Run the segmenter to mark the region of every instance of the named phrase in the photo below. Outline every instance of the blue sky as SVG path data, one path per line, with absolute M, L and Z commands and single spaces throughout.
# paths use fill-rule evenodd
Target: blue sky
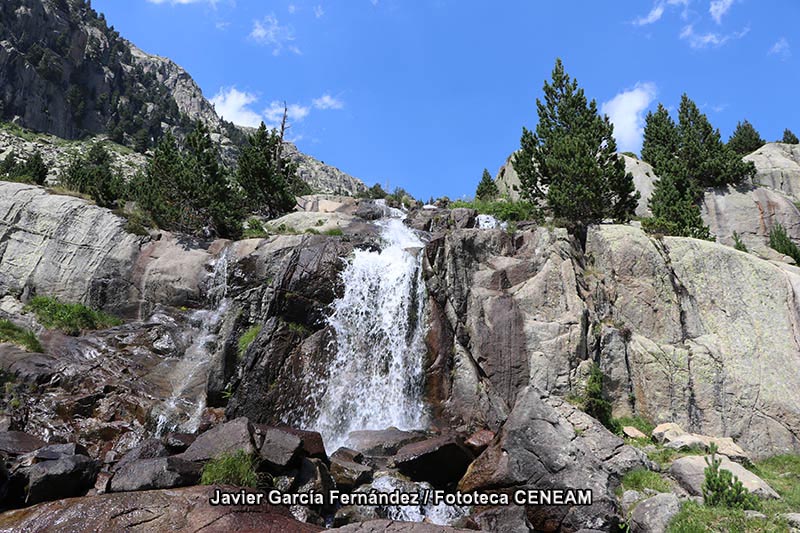
M 518 147 L 522 126 L 536 126 L 536 100 L 557 56 L 562 58 L 567 70 L 612 118 L 620 150 L 639 151 L 643 116 L 659 102 L 675 109 L 683 91 L 698 103 L 726 140 L 740 119 L 749 119 L 767 140 L 778 140 L 787 126 L 800 135 L 800 30 L 800 3 L 795 0 L 625 0 L 613 2 L 508 0 L 493 2 L 466 0 L 266 0 L 93 0 L 93 4 L 121 34 L 147 52 L 169 57 L 188 70 L 226 119 L 247 125 L 276 120 L 278 103 L 287 101 L 293 125 L 289 134 L 304 151 L 369 183 L 403 187 L 419 198 L 471 196 L 485 166 L 494 174 L 509 154 Z

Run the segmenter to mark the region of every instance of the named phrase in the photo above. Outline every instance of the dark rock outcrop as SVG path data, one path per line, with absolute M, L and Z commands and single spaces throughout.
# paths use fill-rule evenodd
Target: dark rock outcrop
M 202 466 L 192 461 L 184 460 L 177 456 L 136 460 L 130 462 L 115 471 L 110 483 L 108 491 L 113 492 L 139 491 L 157 489 L 167 489 L 197 484 L 200 479 Z

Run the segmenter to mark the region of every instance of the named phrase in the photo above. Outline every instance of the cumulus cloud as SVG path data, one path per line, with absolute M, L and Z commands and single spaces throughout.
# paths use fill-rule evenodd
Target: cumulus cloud
M 332 109 L 342 109 L 344 106 L 344 102 L 341 100 L 330 95 L 326 93 L 312 101 L 313 106 L 317 109 L 323 110 Z
M 252 29 L 249 36 L 253 41 L 259 44 L 272 47 L 273 51 L 273 55 L 278 55 L 285 49 L 297 54 L 301 54 L 299 48 L 292 43 L 295 39 L 293 27 L 286 25 L 281 25 L 273 13 L 266 16 L 261 20 L 254 20 Z
M 711 16 L 717 23 L 717 24 L 721 24 L 722 17 L 729 11 L 733 4 L 733 0 L 712 0 L 710 4 L 709 12 Z
M 735 32 L 730 34 L 721 34 L 713 32 L 703 33 L 699 33 L 695 32 L 693 25 L 689 24 L 683 28 L 679 38 L 687 41 L 692 48 L 698 49 L 722 46 L 732 39 L 740 39 L 749 33 L 750 29 L 748 26 L 739 32 Z
M 218 114 L 226 120 L 242 126 L 257 127 L 262 120 L 261 115 L 254 111 L 249 106 L 258 100 L 257 96 L 251 93 L 239 91 L 234 87 L 222 87 L 218 92 L 211 100 Z
M 775 55 L 779 57 L 784 60 L 788 59 L 791 55 L 791 49 L 790 45 L 788 41 L 785 37 L 782 37 L 771 47 L 768 53 L 770 55 Z
M 272 128 L 279 126 L 283 116 L 284 110 L 284 103 L 279 101 L 272 101 L 268 107 L 263 112 L 263 119 L 267 127 Z M 309 113 L 311 109 L 307 106 L 303 106 L 299 104 L 287 104 L 286 109 L 288 122 L 301 122 Z
M 606 114 L 614 125 L 614 136 L 617 142 L 619 151 L 629 151 L 638 152 L 641 146 L 644 126 L 645 112 L 657 96 L 657 86 L 651 82 L 637 83 L 632 89 L 621 92 L 608 101 L 603 103 L 601 107 L 602 113 Z

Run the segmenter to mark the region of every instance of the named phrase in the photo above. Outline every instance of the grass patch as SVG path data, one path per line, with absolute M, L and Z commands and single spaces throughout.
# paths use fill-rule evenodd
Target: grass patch
M 632 490 L 642 492 L 646 489 L 650 489 L 659 492 L 670 492 L 672 488 L 670 483 L 665 479 L 661 477 L 658 473 L 643 469 L 636 469 L 625 474 L 621 481 L 621 492 Z
M 779 517 L 767 517 L 769 519 L 747 518 L 743 510 L 718 507 L 708 507 L 688 500 L 683 504 L 680 511 L 670 523 L 667 529 L 667 533 L 704 533 L 708 532 L 721 533 L 747 533 L 751 532 L 772 533 L 784 533 L 789 531 L 788 524 Z
M 311 333 L 311 330 L 303 324 L 292 322 L 287 322 L 289 330 L 300 335 L 305 337 Z
M 25 309 L 33 312 L 41 324 L 50 329 L 58 329 L 68 335 L 77 336 L 83 330 L 93 330 L 116 326 L 122 324 L 121 320 L 105 313 L 91 309 L 81 304 L 73 304 L 63 303 L 56 299 L 50 297 L 36 296 L 28 304 Z
M 259 480 L 256 470 L 256 462 L 254 458 L 242 450 L 233 453 L 225 453 L 213 459 L 206 464 L 203 469 L 201 479 L 201 484 L 205 485 L 222 484 L 244 487 L 257 488 Z
M 493 216 L 499 220 L 516 222 L 530 220 L 539 220 L 539 210 L 532 204 L 528 202 L 517 202 L 501 200 L 487 201 L 479 200 L 475 200 L 470 202 L 464 201 L 457 201 L 453 202 L 448 206 L 451 208 L 469 208 L 474 209 L 480 214 L 485 214 Z
M 21 327 L 7 320 L 0 320 L 0 342 L 9 342 L 17 345 L 31 352 L 43 352 L 43 348 L 36 335 L 31 331 Z
M 242 358 L 249 347 L 261 331 L 262 329 L 262 324 L 258 324 L 251 327 L 239 338 L 238 345 L 238 353 L 240 358 Z
M 778 513 L 800 512 L 800 455 L 780 455 L 756 462 L 750 469 L 757 475 L 766 481 L 782 497 L 780 501 L 771 500 L 762 502 L 762 509 L 765 514 Z
M 664 447 L 661 445 L 655 445 L 657 446 L 655 450 L 651 450 L 646 452 L 649 459 L 662 467 L 669 466 L 674 461 L 682 457 L 693 455 L 706 455 L 706 452 L 698 449 L 694 450 L 685 450 L 681 451 Z
M 330 236 L 343 236 L 344 234 L 343 230 L 339 228 L 331 228 L 333 229 L 326 230 L 322 233 L 325 235 Z
M 47 191 L 52 194 L 69 196 L 79 198 L 91 203 L 94 204 L 95 202 L 93 198 L 90 195 L 81 193 L 65 187 L 59 185 L 57 186 L 48 187 Z
M 616 421 L 620 428 L 628 426 L 633 427 L 637 429 L 646 435 L 650 437 L 655 426 L 644 418 L 636 416 L 638 417 L 625 417 L 617 418 Z
M 243 238 L 247 239 L 250 238 L 264 238 L 268 236 L 268 232 L 266 231 L 262 222 L 257 218 L 253 217 L 248 219 L 245 225 L 245 228 L 243 232 Z

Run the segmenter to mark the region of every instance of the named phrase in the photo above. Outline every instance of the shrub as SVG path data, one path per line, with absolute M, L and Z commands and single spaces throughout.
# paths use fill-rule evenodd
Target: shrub
M 256 462 L 254 457 L 241 450 L 239 450 L 234 453 L 224 453 L 208 462 L 203 469 L 201 479 L 201 484 L 205 485 L 222 484 L 244 487 L 257 488 L 259 480 L 256 470 Z
M 734 244 L 734 248 L 739 251 L 746 252 L 744 253 L 748 252 L 748 250 L 746 246 L 741 239 L 740 235 L 736 232 L 733 233 Z
M 486 201 L 482 200 L 475 200 L 471 202 L 463 201 L 457 201 L 453 202 L 448 206 L 451 208 L 469 208 L 474 209 L 480 214 L 485 214 L 493 216 L 499 220 L 506 221 L 513 221 L 517 222 L 529 220 L 539 220 L 539 214 L 538 209 L 531 203 L 522 201 L 518 202 L 503 200 Z
M 268 236 L 268 233 L 265 229 L 263 224 L 257 217 L 252 217 L 247 220 L 243 234 L 243 238 L 247 239 L 252 238 L 263 238 Z
M 704 472 L 705 478 L 702 487 L 702 491 L 705 504 L 709 506 L 719 506 L 734 509 L 758 509 L 759 505 L 757 497 L 749 492 L 738 478 L 729 471 L 720 468 L 721 460 L 716 457 L 717 447 L 713 442 L 710 447 L 711 458 L 706 458 L 707 467 Z
M 239 338 L 238 345 L 238 349 L 239 357 L 242 358 L 249 347 L 258 335 L 262 328 L 262 324 L 258 324 L 251 327 Z
M 604 375 L 597 364 L 593 364 L 591 368 L 589 377 L 587 381 L 583 409 L 586 413 L 600 421 L 604 426 L 613 432 L 619 432 L 619 427 L 617 421 L 612 418 L 612 407 L 609 401 L 604 398 L 603 391 L 603 385 Z
M 22 347 L 31 352 L 42 352 L 43 349 L 36 335 L 31 331 L 21 327 L 7 320 L 0 320 L 0 342 L 9 342 Z
M 333 228 L 323 232 L 324 235 L 331 236 L 341 236 L 344 234 L 342 229 L 338 228 Z
M 782 225 L 777 224 L 770 230 L 769 241 L 769 246 L 778 252 L 793 258 L 797 265 L 800 265 L 800 250 L 789 237 Z
M 26 309 L 33 312 L 41 324 L 48 328 L 61 330 L 68 335 L 77 336 L 83 330 L 95 330 L 119 325 L 123 322 L 117 318 L 77 303 L 73 304 L 63 303 L 54 298 L 48 297 L 36 296 L 28 304 Z

